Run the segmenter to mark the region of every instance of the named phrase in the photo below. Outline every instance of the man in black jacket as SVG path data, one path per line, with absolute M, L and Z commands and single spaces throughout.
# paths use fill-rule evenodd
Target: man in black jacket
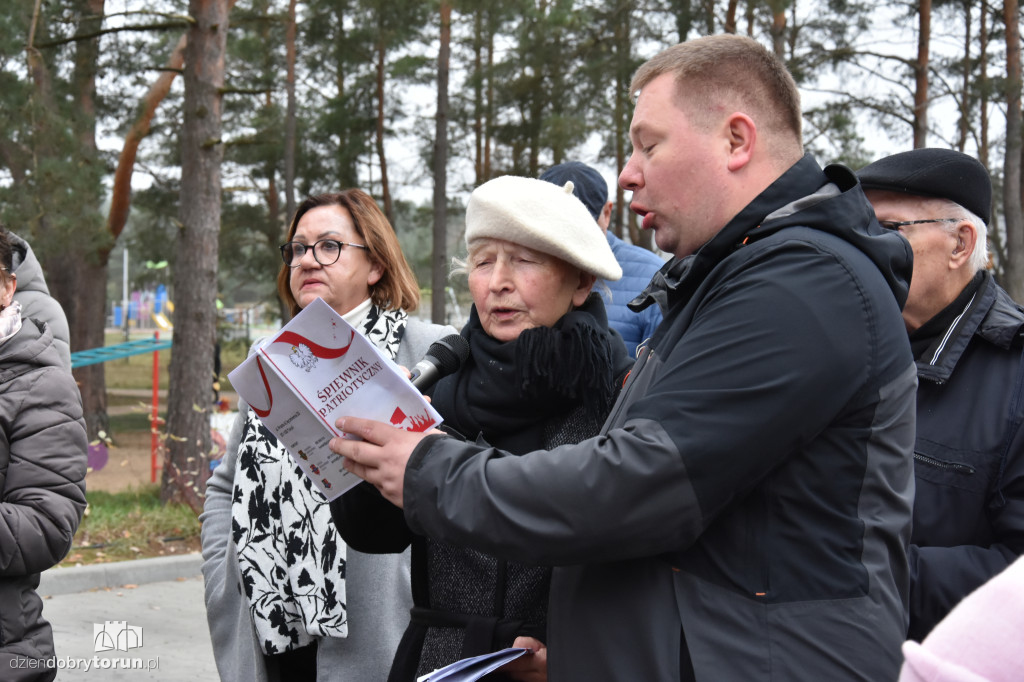
M 912 504 L 915 371 L 900 313 L 912 267 L 909 243 L 879 227 L 853 173 L 842 166 L 822 168 L 802 151 L 799 95 L 793 79 L 776 56 L 751 38 L 720 34 L 672 46 L 640 67 L 629 90 L 637 96 L 630 131 L 633 151 L 618 180 L 661 249 L 674 255 L 647 287 L 645 301 L 662 305 L 665 320 L 642 350 L 600 435 L 576 445 L 510 457 L 484 443 L 398 431 L 383 423 L 339 419 L 339 428 L 365 440 L 332 439 L 331 447 L 348 459 L 346 465 L 403 508 L 412 531 L 521 561 L 554 565 L 548 612 L 548 679 L 553 682 L 658 680 L 745 681 L 893 680 L 899 672 L 909 583 L 906 554 Z
M 976 159 L 954 150 L 931 148 L 895 154 L 868 165 L 857 174 L 882 226 L 900 232 L 909 240 L 914 252 L 914 272 L 903 316 L 918 370 L 917 429 L 915 452 L 916 495 L 909 557 L 912 583 L 909 638 L 919 641 L 964 597 L 1013 562 L 1024 551 L 1024 367 L 1024 309 L 996 284 L 987 268 L 986 223 L 989 219 L 992 190 L 987 170 Z

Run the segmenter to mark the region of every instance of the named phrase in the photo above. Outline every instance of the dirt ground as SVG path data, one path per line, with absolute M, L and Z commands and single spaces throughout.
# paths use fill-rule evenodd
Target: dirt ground
M 109 448 L 107 462 L 101 469 L 89 471 L 86 477 L 87 490 L 100 490 L 108 492 L 119 492 L 129 488 L 142 486 L 151 482 L 151 434 L 147 432 L 128 432 L 116 436 L 117 444 Z M 156 470 L 156 481 L 160 481 L 161 469 Z M 159 456 L 156 464 L 161 465 Z
M 126 489 L 160 481 L 162 473 L 163 454 L 159 450 L 159 440 L 156 463 L 155 480 L 152 474 L 152 434 L 148 431 L 126 431 L 113 434 L 114 444 L 108 448 L 106 463 L 100 468 L 88 472 L 86 479 L 87 490 L 101 490 L 107 492 L 120 492 Z M 237 395 L 225 391 L 222 396 L 227 413 L 214 414 L 211 419 L 224 437 L 229 429 L 235 413 L 230 411 L 237 407 Z M 125 412 L 137 412 L 140 408 L 134 405 L 109 408 L 112 414 L 116 411 Z M 122 391 L 123 395 L 135 392 Z

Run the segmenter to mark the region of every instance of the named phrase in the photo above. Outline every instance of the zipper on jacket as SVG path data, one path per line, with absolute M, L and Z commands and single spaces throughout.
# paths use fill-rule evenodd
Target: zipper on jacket
M 975 468 L 963 463 L 949 462 L 941 460 L 916 452 L 914 454 L 915 460 L 922 462 L 928 465 L 941 469 L 970 475 L 975 473 Z
M 938 362 L 940 357 L 950 340 L 954 336 L 954 332 L 958 331 L 961 323 L 966 317 L 977 297 L 977 290 L 971 297 L 967 304 L 961 312 L 954 320 L 943 336 L 935 349 L 931 359 L 928 364 L 934 367 Z

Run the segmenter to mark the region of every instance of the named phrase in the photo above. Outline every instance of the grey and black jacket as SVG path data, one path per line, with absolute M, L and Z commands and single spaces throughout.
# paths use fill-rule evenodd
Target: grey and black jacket
M 919 381 L 915 454 L 916 499 L 909 557 L 912 581 L 909 637 L 920 641 L 961 599 L 1012 563 L 1024 550 L 1024 332 L 1024 311 L 986 272 L 976 293 L 946 331 L 917 361 Z
M 41 572 L 57 564 L 68 551 L 86 505 L 84 493 L 88 446 L 79 390 L 70 373 L 64 368 L 46 325 L 24 318 L 21 330 L 0 345 L 0 678 L 6 682 L 53 679 L 56 669 L 43 663 L 19 663 L 19 658 L 43 662 L 54 657 L 52 629 L 42 615 L 43 603 L 36 592 Z
M 909 587 L 906 552 L 913 492 L 912 457 L 916 377 L 900 308 L 906 297 L 912 260 L 909 244 L 896 234 L 884 234 L 851 171 L 835 165 L 824 171 L 807 156 L 776 180 L 692 257 L 667 263 L 647 291 L 665 310 L 665 320 L 641 354 L 600 436 L 582 443 L 515 457 L 437 436 L 428 437 L 413 452 L 405 477 L 405 517 L 414 531 L 522 561 L 553 564 L 548 627 L 549 680 L 576 680 L 894 680 L 900 667 Z

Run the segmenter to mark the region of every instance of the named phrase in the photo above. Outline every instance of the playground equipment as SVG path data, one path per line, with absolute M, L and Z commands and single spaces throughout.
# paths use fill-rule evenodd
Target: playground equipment
M 171 348 L 172 340 L 160 341 L 159 332 L 155 332 L 153 339 L 143 339 L 71 353 L 72 369 L 149 352 L 153 352 L 151 434 L 151 482 L 155 483 L 158 466 L 158 436 L 156 428 L 158 417 L 159 391 L 159 351 Z

